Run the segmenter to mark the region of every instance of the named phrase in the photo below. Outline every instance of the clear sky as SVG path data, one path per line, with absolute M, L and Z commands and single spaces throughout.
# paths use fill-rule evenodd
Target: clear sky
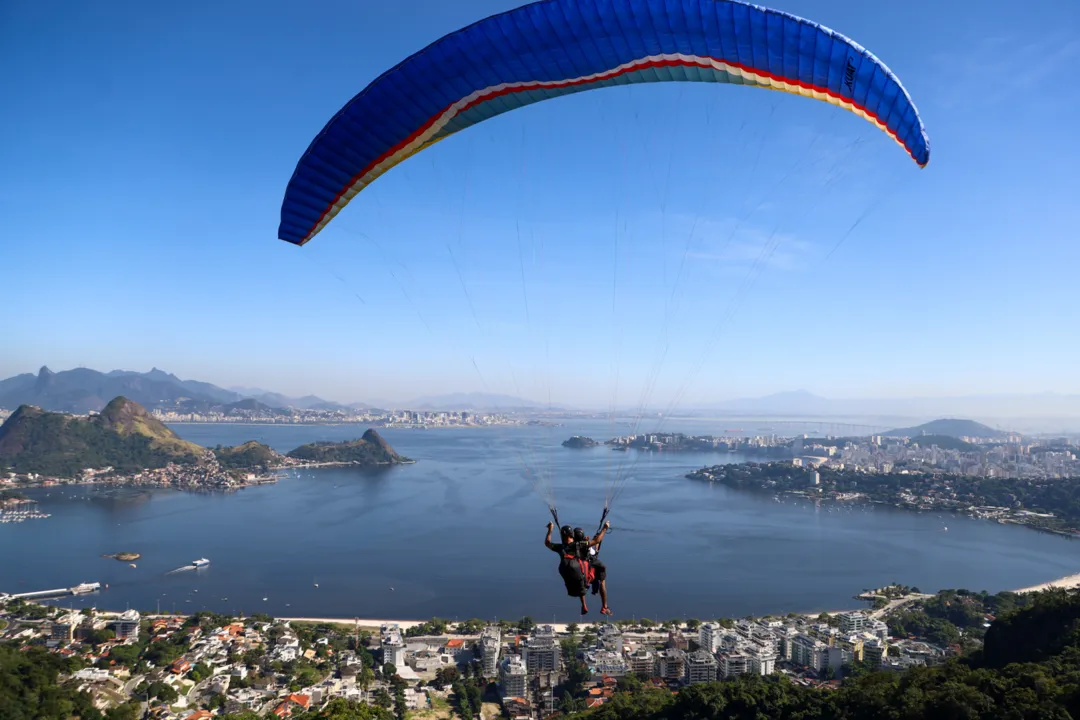
M 646 388 L 652 403 L 709 401 L 803 388 L 834 398 L 1080 390 L 1076 369 L 1080 203 L 1080 92 L 1068 75 L 1080 60 L 1080 4 L 1072 0 L 874 3 L 863 0 L 775 0 L 772 6 L 816 20 L 858 40 L 897 73 L 920 109 L 933 146 L 930 166 L 921 171 L 890 138 L 855 116 L 814 100 L 738 87 L 679 83 L 591 91 L 507 113 L 438 144 L 380 178 L 304 249 L 275 239 L 283 191 L 302 151 L 340 106 L 388 67 L 446 33 L 519 3 L 514 0 L 281 1 L 68 3 L 49 0 L 9 0 L 0 5 L 0 264 L 7 301 L 0 317 L 0 375 L 84 366 L 103 370 L 160 367 L 186 378 L 350 401 L 398 401 L 433 393 L 484 390 L 594 407 L 638 402 Z

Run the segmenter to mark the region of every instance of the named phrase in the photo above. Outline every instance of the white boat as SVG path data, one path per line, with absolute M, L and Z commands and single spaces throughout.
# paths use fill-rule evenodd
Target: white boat
M 202 567 L 207 565 L 211 562 L 207 559 L 203 558 L 195 560 L 192 564 L 196 567 Z
M 100 589 L 100 583 L 95 582 L 93 583 L 82 583 L 72 588 L 71 589 L 72 594 L 85 594 L 94 592 Z

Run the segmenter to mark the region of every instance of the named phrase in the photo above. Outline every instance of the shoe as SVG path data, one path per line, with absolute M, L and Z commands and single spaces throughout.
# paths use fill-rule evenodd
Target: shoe
M 602 607 L 600 611 L 602 614 L 610 616 L 614 614 L 613 613 L 610 608 L 606 607 Z

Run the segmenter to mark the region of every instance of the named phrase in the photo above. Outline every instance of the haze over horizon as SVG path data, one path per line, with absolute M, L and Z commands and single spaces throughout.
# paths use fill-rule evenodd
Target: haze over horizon
M 80 398 L 96 397 L 99 406 L 118 393 L 128 395 L 116 382 L 124 376 L 137 375 L 157 383 L 173 383 L 181 395 L 228 404 L 247 396 L 274 407 L 327 408 L 326 401 L 343 406 L 400 409 L 518 411 L 524 409 L 596 413 L 616 412 L 623 417 L 653 418 L 658 424 L 654 431 L 667 422 L 661 418 L 693 417 L 744 418 L 859 420 L 867 427 L 883 428 L 944 418 L 970 418 L 1002 428 L 1030 432 L 1072 432 L 1080 421 L 1080 396 L 1055 393 L 1008 395 L 975 395 L 928 397 L 828 398 L 802 390 L 781 392 L 758 397 L 738 397 L 705 402 L 691 398 L 677 407 L 626 405 L 604 407 L 572 402 L 546 402 L 531 398 L 484 392 L 454 392 L 396 398 L 368 396 L 362 399 L 333 396 L 323 397 L 308 393 L 290 396 L 266 387 L 224 386 L 200 378 L 180 377 L 156 367 L 146 372 L 118 368 L 104 373 L 92 368 L 63 369 L 56 372 L 44 365 L 37 374 L 29 373 L 10 378 L 0 378 L 0 408 L 11 410 L 21 404 L 39 405 L 53 411 L 78 412 L 95 409 L 93 400 Z M 136 402 L 146 388 L 132 388 Z M 649 422 L 640 429 L 650 430 Z
M 1080 25 L 1080 5 L 1061 2 L 1027 7 L 990 0 L 976 14 L 927 0 L 882 7 L 849 0 L 786 0 L 773 6 L 820 21 L 869 48 L 896 72 L 920 109 L 935 152 L 927 169 L 919 171 L 896 145 L 865 121 L 820 102 L 742 88 L 682 83 L 603 89 L 515 110 L 439 143 L 376 181 L 309 245 L 299 249 L 275 239 L 283 190 L 305 146 L 335 111 L 383 71 L 444 33 L 521 3 L 516 0 L 406 0 L 380 8 L 332 1 L 317 15 L 299 5 L 243 1 L 222 6 L 150 6 L 129 1 L 82 7 L 16 1 L 0 24 L 11 99 L 0 112 L 0 131 L 15 141 L 0 149 L 0 199 L 9 239 L 2 256 L 10 307 L 0 322 L 0 378 L 49 368 L 162 368 L 182 378 L 345 402 L 399 400 L 449 393 L 487 392 L 577 407 L 689 407 L 804 389 L 832 401 L 1080 393 L 1075 361 L 1080 347 L 1062 311 L 1080 302 L 1076 279 L 1080 140 L 1072 128 L 1080 94 L 1051 71 L 1080 59 L 1080 42 L 1065 29 Z

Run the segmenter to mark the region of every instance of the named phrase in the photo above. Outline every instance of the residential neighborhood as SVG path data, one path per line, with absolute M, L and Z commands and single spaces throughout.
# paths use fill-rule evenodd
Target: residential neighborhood
M 102 711 L 129 704 L 159 720 L 202 720 L 218 714 L 248 712 L 279 719 L 341 699 L 393 709 L 399 716 L 425 711 L 465 717 L 545 718 L 553 712 L 581 710 L 605 704 L 618 693 L 643 684 L 677 693 L 683 687 L 748 675 L 783 674 L 801 685 L 830 687 L 857 669 L 899 670 L 937 663 L 960 650 L 914 637 L 891 637 L 882 610 L 700 622 L 636 620 L 586 625 L 537 625 L 530 619 L 490 624 L 475 620 L 453 625 L 442 620 L 365 626 L 362 621 L 304 622 L 259 616 L 231 618 L 204 612 L 190 617 L 84 610 L 66 610 L 0 596 L 1 641 L 24 648 L 38 647 L 73 661 L 66 680 L 92 696 L 94 705 Z M 887 610 L 926 596 L 906 591 Z

